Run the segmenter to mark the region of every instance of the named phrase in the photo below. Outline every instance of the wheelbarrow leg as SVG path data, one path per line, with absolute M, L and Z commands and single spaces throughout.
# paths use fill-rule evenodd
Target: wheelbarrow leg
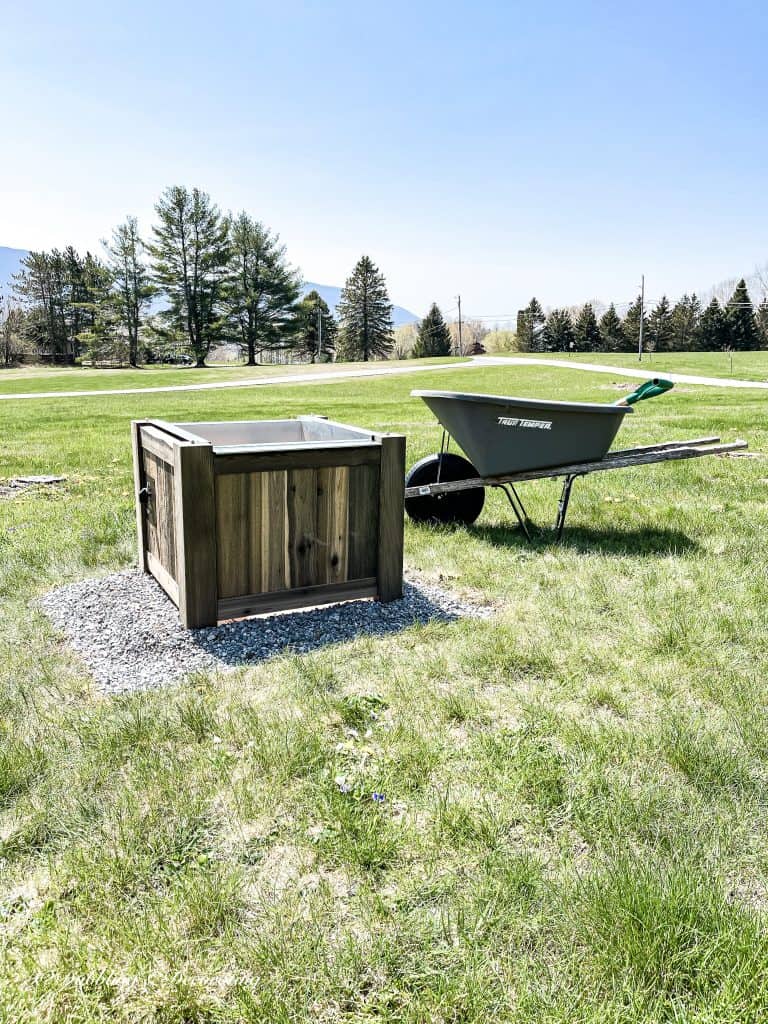
M 512 483 L 495 485 L 504 492 L 507 497 L 522 530 L 527 540 L 532 543 L 532 540 L 528 526 L 530 521 L 522 501 L 514 486 Z
M 565 477 L 561 494 L 558 505 L 558 510 L 557 517 L 554 528 L 556 533 L 556 539 L 559 541 L 562 537 L 568 508 L 570 500 L 573 483 L 579 474 L 570 474 Z

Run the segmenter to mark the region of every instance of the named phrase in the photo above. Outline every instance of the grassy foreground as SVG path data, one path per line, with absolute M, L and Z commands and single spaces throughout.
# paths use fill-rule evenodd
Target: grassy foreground
M 33 603 L 50 586 L 131 563 L 134 525 L 128 425 L 130 418 L 256 418 L 316 411 L 353 423 L 407 432 L 409 463 L 435 448 L 440 436 L 425 406 L 407 396 L 412 387 L 439 387 L 611 401 L 618 392 L 605 376 L 514 367 L 272 389 L 0 403 L 0 478 L 23 473 L 66 473 L 66 486 L 0 503 L 0 1020 L 62 1022 L 520 1022 L 759 1022 L 768 1017 L 768 795 L 767 632 L 768 466 L 765 458 L 715 459 L 599 475 L 576 484 L 567 538 L 561 546 L 522 544 L 500 496 L 491 496 L 476 527 L 452 531 L 406 527 L 408 566 L 493 605 L 492 619 L 430 626 L 208 677 L 152 694 L 102 700 Z M 765 397 L 759 392 L 680 388 L 629 416 L 620 436 L 623 445 L 704 435 L 745 436 L 756 453 L 766 449 Z M 525 489 L 530 512 L 542 522 L 553 518 L 558 485 L 544 482 Z

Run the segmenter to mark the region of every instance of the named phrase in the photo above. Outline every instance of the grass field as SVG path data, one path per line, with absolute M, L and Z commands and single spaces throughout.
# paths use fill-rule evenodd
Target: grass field
M 613 366 L 648 369 L 649 376 L 663 372 L 673 372 L 712 377 L 733 378 L 745 380 L 768 381 L 768 351 L 726 353 L 720 352 L 645 353 L 641 362 L 635 353 L 577 353 L 570 357 L 561 353 L 547 354 L 544 358 L 602 363 Z
M 557 547 L 543 533 L 528 547 L 511 527 L 503 497 L 491 495 L 478 524 L 462 530 L 406 526 L 407 566 L 493 606 L 490 620 L 433 625 L 206 677 L 155 693 L 103 700 L 34 605 L 35 597 L 56 584 L 129 565 L 135 553 L 129 426 L 131 418 L 227 419 L 323 412 L 340 420 L 408 433 L 408 463 L 435 449 L 440 435 L 425 406 L 408 395 L 414 385 L 609 401 L 618 393 L 605 376 L 536 367 L 494 368 L 303 387 L 0 403 L 0 475 L 64 473 L 66 485 L 0 502 L 0 1021 L 65 1022 L 469 1022 L 762 1022 L 768 1017 L 768 629 L 767 399 L 758 391 L 683 387 L 638 409 L 621 430 L 622 445 L 714 434 L 746 437 L 757 457 L 712 459 L 598 475 L 576 483 L 566 539 Z M 558 489 L 553 482 L 527 486 L 526 500 L 534 519 L 551 521 Z
M 373 369 L 376 363 L 329 363 L 312 366 L 305 364 L 264 364 L 252 367 L 232 365 L 212 366 L 200 369 L 189 367 L 150 366 L 137 369 L 101 369 L 70 367 L 50 367 L 32 366 L 0 371 L 0 394 L 47 393 L 78 391 L 92 391 L 202 384 L 311 373 L 318 375 L 337 372 L 341 369 Z M 450 356 L 420 361 L 420 363 L 446 363 L 454 361 Z M 387 367 L 409 365 L 412 360 L 392 360 L 387 362 Z

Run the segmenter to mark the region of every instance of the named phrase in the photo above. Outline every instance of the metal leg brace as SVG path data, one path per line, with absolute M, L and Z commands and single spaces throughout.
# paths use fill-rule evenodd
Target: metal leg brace
M 530 521 L 525 508 L 521 499 L 513 484 L 503 484 L 495 485 L 504 492 L 507 497 L 522 530 L 525 536 L 530 543 L 532 539 L 528 526 Z
M 558 510 L 557 517 L 554 528 L 556 533 L 556 539 L 559 541 L 562 537 L 573 484 L 579 474 L 570 474 L 565 477 L 561 494 L 558 505 Z

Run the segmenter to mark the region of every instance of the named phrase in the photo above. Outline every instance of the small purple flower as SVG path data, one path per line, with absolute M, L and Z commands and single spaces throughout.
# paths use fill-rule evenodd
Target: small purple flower
M 372 800 L 377 803 L 382 803 L 387 799 L 383 793 L 376 792 L 372 792 Z
M 343 794 L 347 794 L 351 792 L 352 788 L 350 784 L 344 782 L 339 784 L 339 792 Z

